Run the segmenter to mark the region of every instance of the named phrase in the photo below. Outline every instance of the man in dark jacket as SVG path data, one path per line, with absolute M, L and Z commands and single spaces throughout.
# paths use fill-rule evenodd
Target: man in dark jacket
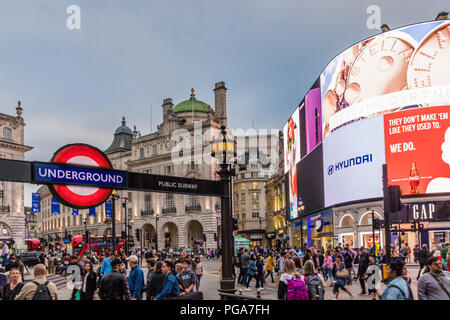
M 425 244 L 424 244 L 418 254 L 418 256 L 420 267 L 417 279 L 418 280 L 420 276 L 422 270 L 427 264 L 428 259 L 432 257 L 433 256 L 432 254 L 429 250 L 427 245 Z
M 360 249 L 360 256 L 358 270 L 358 274 L 360 285 L 362 290 L 361 294 L 366 294 L 365 282 L 364 275 L 366 273 L 369 263 L 369 256 L 366 251 L 363 245 Z
M 99 297 L 103 300 L 130 300 L 130 293 L 126 276 L 119 271 L 122 262 L 119 258 L 115 258 L 111 263 L 112 271 L 102 278 L 99 290 Z

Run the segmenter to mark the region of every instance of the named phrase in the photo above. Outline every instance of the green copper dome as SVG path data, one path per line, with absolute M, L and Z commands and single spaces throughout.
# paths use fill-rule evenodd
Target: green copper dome
M 208 113 L 211 109 L 208 104 L 205 103 L 195 98 L 194 89 L 191 89 L 191 98 L 178 104 L 173 108 L 173 113 L 175 114 L 193 112 Z

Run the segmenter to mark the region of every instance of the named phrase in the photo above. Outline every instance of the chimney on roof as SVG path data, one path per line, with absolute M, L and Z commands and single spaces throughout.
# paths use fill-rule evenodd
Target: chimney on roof
M 219 82 L 215 84 L 214 92 L 215 96 L 215 118 L 217 122 L 221 125 L 225 125 L 226 128 L 227 126 L 227 122 L 226 101 L 226 91 L 227 89 L 224 82 Z

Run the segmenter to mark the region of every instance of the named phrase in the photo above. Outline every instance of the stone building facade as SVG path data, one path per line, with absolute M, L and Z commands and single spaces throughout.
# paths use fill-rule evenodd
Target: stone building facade
M 24 187 L 23 183 L 0 181 L 0 240 L 6 240 L 7 242 L 14 240 L 17 245 L 24 245 L 24 240 L 26 236 L 25 229 L 24 194 Z M 19 101 L 16 110 L 16 116 L 0 113 L 0 157 L 6 159 L 21 160 L 25 160 L 25 153 L 33 148 L 24 144 L 24 129 L 25 123 L 22 114 L 23 110 Z
M 156 131 L 146 135 L 140 135 L 135 126 L 133 131 L 127 126 L 124 116 L 120 126 L 116 129 L 111 145 L 104 151 L 115 169 L 146 173 L 213 180 L 217 180 L 218 167 L 216 161 L 212 161 L 210 143 L 218 134 L 221 124 L 227 125 L 226 104 L 226 88 L 224 82 L 218 82 L 214 87 L 215 111 L 209 104 L 196 99 L 193 88 L 189 99 L 174 106 L 171 98 L 165 99 L 162 104 L 163 122 L 158 126 Z M 189 247 L 215 248 L 219 245 L 220 199 L 216 197 L 197 196 L 167 193 L 141 192 L 122 190 L 115 193 L 120 196 L 115 205 L 116 235 L 120 235 L 128 227 L 128 233 L 134 236 L 139 229 L 142 236 L 140 242 L 135 242 L 136 247 L 156 247 L 154 239 L 158 241 L 158 249 Z M 95 217 L 88 217 L 88 210 L 79 210 L 79 215 L 74 217 L 72 209 L 61 205 L 61 214 L 51 214 L 51 195 L 45 186 L 39 189 L 41 196 L 41 212 L 38 216 L 38 227 L 43 238 L 47 240 L 49 235 L 52 240 L 65 234 L 72 235 L 83 234 L 85 228 L 94 236 L 112 235 L 112 220 L 105 217 L 105 203 L 97 207 Z
M 235 168 L 236 175 L 233 181 L 233 214 L 238 222 L 235 234 L 243 237 L 249 240 L 252 246 L 265 245 L 266 241 L 267 216 L 265 184 L 277 171 L 279 161 L 278 157 L 279 141 L 277 134 L 259 134 L 255 135 L 237 136 L 237 162 Z

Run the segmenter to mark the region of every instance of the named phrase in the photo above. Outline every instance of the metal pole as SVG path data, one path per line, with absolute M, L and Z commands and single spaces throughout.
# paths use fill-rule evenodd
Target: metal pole
M 155 239 L 155 243 L 156 241 L 155 246 L 156 252 L 158 252 L 158 223 L 159 217 L 160 216 L 156 215 L 156 226 Z
M 125 243 L 124 248 L 125 246 L 125 252 L 128 257 L 128 235 L 127 237 L 128 231 L 128 224 L 127 220 L 126 203 L 127 199 L 125 198 L 123 198 L 123 201 L 122 206 L 124 210 L 124 214 L 125 232 Z
M 374 210 L 372 210 L 372 224 L 373 240 L 373 246 L 374 250 L 373 253 L 375 254 L 376 247 L 375 244 L 375 233 L 374 218 Z
M 228 165 L 225 163 L 220 165 L 221 169 L 219 172 L 220 180 L 222 184 L 223 195 L 221 197 L 221 214 L 222 236 L 222 278 L 220 287 L 221 287 L 220 291 L 227 293 L 235 293 L 235 283 L 232 276 L 232 259 L 233 255 L 232 240 L 233 235 L 231 223 L 231 207 L 230 203 L 231 197 L 231 176 L 232 172 L 228 169 Z
M 391 253 L 391 243 L 390 220 L 390 195 L 388 187 L 388 182 L 387 165 L 385 164 L 384 163 L 382 167 L 383 173 L 382 177 L 383 183 L 384 208 L 385 231 L 385 236 L 386 258 L 386 263 L 390 263 Z
M 115 236 L 116 232 L 115 226 L 116 228 L 115 221 L 116 217 L 115 212 L 115 203 L 116 199 L 115 195 L 112 195 L 112 252 L 115 252 L 116 250 L 116 240 Z

